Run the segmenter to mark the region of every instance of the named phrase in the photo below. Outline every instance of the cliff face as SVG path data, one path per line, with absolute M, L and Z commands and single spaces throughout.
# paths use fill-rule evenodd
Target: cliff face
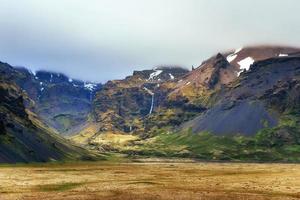
M 254 63 L 247 72 L 243 73 L 240 77 L 230 84 L 216 95 L 217 102 L 205 112 L 193 120 L 183 126 L 192 128 L 194 132 L 209 131 L 216 134 L 234 134 L 253 135 L 263 128 L 272 127 L 276 126 L 280 117 L 283 113 L 295 110 L 299 110 L 299 97 L 300 87 L 299 83 L 300 79 L 300 57 L 296 56 L 285 56 L 272 58 Z
M 191 120 L 196 117 L 193 121 L 188 122 L 184 127 L 192 126 L 195 132 L 206 130 L 221 134 L 235 134 L 239 133 L 249 135 L 253 135 L 267 124 L 270 126 L 276 126 L 278 119 L 276 114 L 269 112 L 263 101 L 259 100 L 254 102 L 247 97 L 253 96 L 252 91 L 261 95 L 267 88 L 262 89 L 259 81 L 264 81 L 265 79 L 278 80 L 287 75 L 288 71 L 280 71 L 281 66 L 277 66 L 275 61 L 289 59 L 298 55 L 299 50 L 294 48 L 271 46 L 260 46 L 258 47 L 249 47 L 225 53 L 220 53 L 203 62 L 198 68 L 188 72 L 178 68 L 135 71 L 132 76 L 127 77 L 123 80 L 110 81 L 104 85 L 103 90 L 98 91 L 94 103 L 94 111 L 97 121 L 100 126 L 99 133 L 107 131 L 127 133 L 131 133 L 146 134 L 158 128 L 167 127 L 179 127 L 185 122 Z M 271 58 L 275 60 L 267 74 L 279 74 L 279 76 L 266 77 L 261 71 L 255 71 L 255 66 L 249 67 L 254 63 L 259 63 L 255 65 L 268 65 L 265 61 Z M 249 117 L 255 119 L 252 124 L 247 122 Z M 243 82 L 243 77 L 247 80 L 252 83 L 247 84 Z M 235 126 L 235 118 L 241 121 Z M 238 81 L 243 87 L 236 87 Z M 286 81 L 292 80 L 293 77 L 288 77 Z M 247 85 L 252 84 L 251 88 L 243 84 Z M 289 70 L 295 72 L 295 68 Z M 221 121 L 217 124 L 215 120 Z M 240 102 L 239 99 L 246 99 Z M 224 98 L 228 96 L 231 98 Z M 224 129 L 225 126 L 229 127 Z
M 286 47 L 268 46 L 260 46 L 258 47 L 249 47 L 223 53 L 219 53 L 205 61 L 198 67 L 191 71 L 176 67 L 161 67 L 150 70 L 134 71 L 132 75 L 122 80 L 107 81 L 103 86 L 71 79 L 62 74 L 40 71 L 33 73 L 25 69 L 19 68 L 15 69 L 6 64 L 1 63 L 1 72 L 6 74 L 7 80 L 13 80 L 29 95 L 23 98 L 27 109 L 33 112 L 44 122 L 64 134 L 85 132 L 85 130 L 93 130 L 84 136 L 85 143 L 94 140 L 104 132 L 137 135 L 143 137 L 150 137 L 162 128 L 177 130 L 192 128 L 194 133 L 208 131 L 218 135 L 231 135 L 240 134 L 250 136 L 265 128 L 277 126 L 280 122 L 280 116 L 290 110 L 298 110 L 299 91 L 299 49 Z M 2 122 L 0 129 L 4 127 Z
M 94 101 L 94 114 L 95 112 L 97 122 L 101 125 L 100 131 L 127 132 L 127 133 L 134 132 L 145 132 L 145 120 L 155 113 L 160 107 L 164 106 L 167 93 L 171 90 L 171 87 L 178 78 L 186 74 L 187 70 L 180 68 L 173 68 L 165 67 L 163 68 L 158 68 L 153 70 L 135 71 L 132 76 L 127 77 L 123 80 L 110 81 L 104 85 L 102 89 L 98 92 Z
M 87 151 L 75 146 L 71 143 L 58 135 L 50 128 L 40 121 L 37 116 L 25 108 L 24 103 L 25 99 L 30 102 L 30 100 L 15 83 L 6 78 L 6 74 L 1 71 L 0 84 L 0 163 L 31 162 L 43 162 L 56 160 L 75 159 L 81 159 L 84 157 L 88 158 L 89 154 Z
M 89 116 L 91 109 L 91 103 L 93 99 L 95 91 L 101 88 L 101 84 L 95 84 L 72 79 L 62 74 L 43 71 L 38 71 L 33 73 L 24 68 L 13 68 L 7 64 L 3 63 L 0 63 L 1 67 L 1 72 L 6 74 L 6 77 L 13 81 L 28 94 L 29 98 L 33 101 L 25 103 L 27 107 L 41 117 L 43 121 L 60 132 L 62 134 L 67 135 L 81 129 L 89 120 Z

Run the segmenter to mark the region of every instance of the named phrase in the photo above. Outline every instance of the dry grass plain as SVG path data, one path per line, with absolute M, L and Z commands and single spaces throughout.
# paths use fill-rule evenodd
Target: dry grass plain
M 243 200 L 278 199 L 300 199 L 300 165 L 294 164 L 258 164 L 236 163 L 217 163 L 167 162 L 111 163 L 103 162 L 94 162 L 89 163 L 80 163 L 33 165 L 11 166 L 0 166 L 0 200 L 94 200 L 98 199 L 109 200 L 134 200 L 141 199 L 145 200 L 156 199 L 197 199 L 201 200 L 212 199 L 218 200 L 237 199 Z

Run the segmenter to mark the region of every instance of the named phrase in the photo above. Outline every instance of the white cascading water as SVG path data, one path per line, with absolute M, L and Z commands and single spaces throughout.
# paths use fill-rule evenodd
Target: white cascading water
M 151 106 L 149 111 L 149 115 L 152 113 L 154 104 L 154 94 L 152 94 Z

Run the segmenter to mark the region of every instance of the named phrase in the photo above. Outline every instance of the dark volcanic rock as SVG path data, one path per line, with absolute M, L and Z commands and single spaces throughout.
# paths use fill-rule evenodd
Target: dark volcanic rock
M 263 128 L 268 127 L 272 127 L 277 125 L 277 118 L 268 112 L 264 106 L 264 105 L 259 102 L 242 101 L 236 103 L 233 107 L 229 108 L 227 107 L 228 103 L 218 105 L 210 109 L 202 115 L 187 123 L 186 125 L 187 127 L 192 126 L 194 132 L 208 131 L 220 135 L 232 135 L 237 134 L 248 135 L 252 135 L 256 133 Z

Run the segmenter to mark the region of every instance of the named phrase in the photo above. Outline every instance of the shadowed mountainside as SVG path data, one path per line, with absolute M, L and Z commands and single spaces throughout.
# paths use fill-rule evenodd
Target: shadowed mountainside
M 92 159 L 97 157 L 86 150 L 78 147 L 68 140 L 63 138 L 56 133 L 49 127 L 40 121 L 39 117 L 24 107 L 24 101 L 30 102 L 31 101 L 27 95 L 13 82 L 7 79 L 5 73 L 4 75 L 2 70 L 0 80 L 0 163 L 31 162 L 42 162 L 60 160 Z
M 24 68 L 14 68 L 5 63 L 0 63 L 0 69 L 3 74 L 4 72 L 8 79 L 13 80 L 18 86 L 24 90 L 33 101 L 29 105 L 27 102 L 26 106 L 35 113 L 38 114 L 41 120 L 64 135 L 68 135 L 79 130 L 90 121 L 91 103 L 94 96 L 94 91 L 101 88 L 101 84 L 96 84 L 72 79 L 62 74 L 44 71 L 38 71 L 34 73 Z

